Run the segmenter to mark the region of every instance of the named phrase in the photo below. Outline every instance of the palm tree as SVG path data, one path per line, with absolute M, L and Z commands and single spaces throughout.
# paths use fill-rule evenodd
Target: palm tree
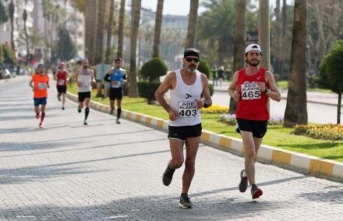
M 122 58 L 123 56 L 123 48 L 124 32 L 125 10 L 125 0 L 121 0 L 120 5 L 119 19 L 118 36 L 118 43 L 117 56 L 118 58 Z
M 158 0 L 156 13 L 155 26 L 154 36 L 153 47 L 153 53 L 152 57 L 159 57 L 160 38 L 161 34 L 161 30 L 163 13 L 163 8 L 164 0 Z
M 107 32 L 107 37 L 106 50 L 106 54 L 105 63 L 109 64 L 111 61 L 111 44 L 112 36 L 114 21 L 114 8 L 115 10 L 114 4 L 114 0 L 110 0 L 110 7 L 109 18 Z
M 94 47 L 94 51 L 95 55 L 92 63 L 95 64 L 101 63 L 103 62 L 104 48 L 104 37 L 106 22 L 105 17 L 106 19 L 108 10 L 108 5 L 109 1 L 107 0 L 103 0 L 101 1 L 97 1 L 96 5 L 97 13 L 96 17 L 97 15 L 96 22 L 97 20 L 96 31 L 96 37 Z
M 96 25 L 97 24 L 96 20 L 97 20 L 94 16 L 94 10 L 97 6 L 98 1 L 94 0 L 85 0 L 85 44 L 86 50 L 85 52 L 86 56 L 91 63 L 94 59 L 95 36 Z
M 234 29 L 233 52 L 234 56 L 233 61 L 232 72 L 238 71 L 240 68 L 244 67 L 244 62 L 245 64 L 244 58 L 242 55 L 243 51 L 244 53 L 245 41 L 245 31 L 246 23 L 245 25 L 246 4 L 246 0 L 236 0 L 235 3 L 235 20 Z M 231 98 L 230 97 L 230 102 L 229 113 L 231 114 L 235 114 L 237 109 L 237 102 L 236 102 Z
M 199 17 L 197 37 L 199 40 L 206 41 L 211 44 L 206 47 L 213 49 L 217 54 L 213 60 L 220 66 L 225 65 L 231 61 L 232 52 L 233 48 L 233 42 L 235 6 L 233 0 L 228 1 L 224 0 L 208 0 L 202 3 L 207 10 Z M 212 47 L 215 46 L 215 48 Z
M 138 34 L 140 17 L 141 7 L 141 0 L 134 0 L 136 1 L 132 1 L 132 16 L 131 29 L 130 50 L 130 64 L 129 85 L 129 97 L 136 97 L 138 96 L 138 92 L 136 76 L 136 54 L 137 46 Z
M 197 21 L 198 14 L 199 0 L 191 0 L 190 3 L 190 10 L 188 23 L 188 27 L 186 41 L 185 48 L 191 48 L 195 46 L 195 37 Z
M 14 19 L 13 15 L 14 17 L 15 6 L 13 2 L 13 0 L 11 0 L 10 4 L 9 5 L 9 14 L 10 18 L 11 32 L 10 36 L 11 40 L 11 46 L 12 50 L 15 50 L 14 38 L 13 33 L 14 29 L 14 25 L 13 23 Z
M 291 127 L 298 124 L 302 125 L 306 125 L 308 122 L 307 108 L 306 81 L 306 38 L 303 36 L 307 36 L 306 21 L 307 15 L 307 11 L 306 7 L 307 1 L 305 0 L 295 0 L 294 7 L 294 14 L 293 37 L 292 43 L 291 62 L 291 67 L 288 82 L 288 91 L 286 108 L 284 118 L 284 127 Z
M 28 35 L 29 43 L 31 46 L 32 47 L 43 47 L 44 41 L 44 33 L 40 32 L 36 27 L 33 27 L 31 32 L 29 36 Z M 27 46 L 26 45 L 26 38 L 24 34 L 24 32 L 20 32 L 19 35 L 19 37 L 17 41 L 19 47 Z

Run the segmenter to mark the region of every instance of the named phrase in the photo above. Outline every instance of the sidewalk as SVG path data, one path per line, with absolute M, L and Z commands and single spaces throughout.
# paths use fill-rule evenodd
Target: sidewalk
M 323 93 L 317 92 L 307 91 L 307 101 L 310 103 L 326 104 L 327 105 L 336 106 L 337 108 L 338 100 L 338 94 L 332 93 Z M 220 86 L 214 86 L 214 89 L 215 91 L 226 92 L 228 91 L 229 84 L 230 83 L 226 81 Z M 280 90 L 282 99 L 287 99 L 287 90 Z M 342 106 L 343 108 L 343 104 L 342 102 Z M 212 84 L 211 80 L 210 83 Z

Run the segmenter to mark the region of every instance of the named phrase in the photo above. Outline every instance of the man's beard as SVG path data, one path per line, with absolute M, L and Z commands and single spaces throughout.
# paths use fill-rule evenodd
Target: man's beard
M 250 65 L 255 67 L 259 65 L 260 61 L 259 59 L 257 62 L 258 63 L 253 63 L 248 61 L 247 59 L 246 62 Z
M 193 66 L 186 67 L 186 69 L 188 72 L 195 73 L 197 68 L 197 67 L 193 65 Z
M 84 64 L 83 69 L 87 69 L 88 67 L 89 66 L 85 65 Z

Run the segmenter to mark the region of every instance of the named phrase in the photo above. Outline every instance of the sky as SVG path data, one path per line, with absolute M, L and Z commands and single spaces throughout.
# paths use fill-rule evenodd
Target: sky
M 189 0 L 164 0 L 163 14 L 178 15 L 188 15 L 189 13 L 190 4 Z M 157 4 L 157 0 L 142 0 L 142 6 L 153 10 L 151 11 L 156 11 Z M 270 5 L 276 6 L 275 5 L 276 0 L 269 0 Z M 293 4 L 295 0 L 287 0 L 287 4 Z M 200 6 L 199 11 L 200 14 L 202 10 Z M 257 5 L 259 0 L 255 0 Z M 200 0 L 200 2 L 201 4 L 201 0 Z M 282 5 L 282 0 L 281 3 Z

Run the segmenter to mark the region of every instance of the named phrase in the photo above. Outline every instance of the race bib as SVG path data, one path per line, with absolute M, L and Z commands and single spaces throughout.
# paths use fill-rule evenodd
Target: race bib
M 260 99 L 261 97 L 261 92 L 256 82 L 244 82 L 241 86 L 241 96 L 242 100 L 249 100 Z
M 117 88 L 121 87 L 121 82 L 119 81 L 112 81 L 112 86 L 113 88 Z
M 44 83 L 38 83 L 38 90 L 42 90 L 46 89 L 46 84 Z
M 184 118 L 189 118 L 193 117 L 197 115 L 197 109 L 196 102 L 194 101 L 181 101 L 179 102 L 178 103 L 178 109 L 179 117 Z
M 58 85 L 64 85 L 65 84 L 65 80 L 61 79 L 59 80 L 58 81 Z

